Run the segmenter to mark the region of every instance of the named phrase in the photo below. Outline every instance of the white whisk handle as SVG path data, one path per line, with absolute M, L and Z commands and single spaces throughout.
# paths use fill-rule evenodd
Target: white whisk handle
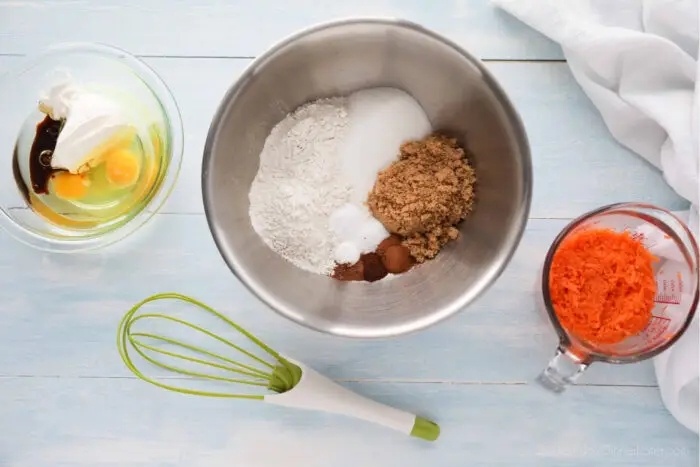
M 302 370 L 302 377 L 295 387 L 284 393 L 265 396 L 264 400 L 268 403 L 282 406 L 320 411 L 345 415 L 381 425 L 414 436 L 433 441 L 439 434 L 439 427 L 432 422 L 416 415 L 381 404 L 361 396 L 343 387 L 299 362 L 288 359 L 298 365 Z

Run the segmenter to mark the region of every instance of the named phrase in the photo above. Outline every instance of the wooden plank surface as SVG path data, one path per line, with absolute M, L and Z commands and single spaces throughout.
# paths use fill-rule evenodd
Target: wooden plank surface
M 172 56 L 248 57 L 257 55 L 276 42 L 299 29 L 321 22 L 353 16 L 376 16 L 401 18 L 419 23 L 449 37 L 481 58 L 516 59 L 559 59 L 563 56 L 558 46 L 490 4 L 489 0 L 445 0 L 435 3 L 418 0 L 385 0 L 327 1 L 299 0 L 289 1 L 267 0 L 73 0 L 2 0 L 0 4 L 0 54 L 21 54 L 57 42 L 88 41 L 108 43 L 139 55 Z
M 179 184 L 163 210 L 143 230 L 116 246 L 86 255 L 53 255 L 31 250 L 0 232 L 0 467 L 188 466 L 412 466 L 643 466 L 684 467 L 698 464 L 698 438 L 674 421 L 661 404 L 651 362 L 624 366 L 594 365 L 575 388 L 555 397 L 532 382 L 553 352 L 556 336 L 535 307 L 535 277 L 546 248 L 567 220 L 597 206 L 618 201 L 646 201 L 676 210 L 687 206 L 649 165 L 614 142 L 566 67 L 559 47 L 490 5 L 489 0 L 373 0 L 324 2 L 263 0 L 0 0 L 0 73 L 23 55 L 53 41 L 103 41 L 143 56 L 171 87 L 181 108 L 185 127 L 185 156 Z M 211 116 L 225 91 L 255 55 L 287 34 L 319 21 L 351 15 L 389 15 L 417 21 L 451 38 L 485 60 L 522 115 L 532 147 L 535 185 L 531 219 L 517 253 L 499 281 L 476 304 L 450 320 L 413 336 L 373 341 L 337 339 L 309 331 L 282 319 L 255 299 L 230 273 L 215 249 L 202 212 L 199 175 L 202 149 Z M 116 324 L 128 307 L 146 295 L 167 290 L 191 294 L 231 316 L 280 351 L 287 352 L 364 395 L 435 419 L 444 427 L 440 443 L 427 444 L 355 420 L 239 402 L 193 398 L 163 392 L 129 376 L 115 349 Z
M 6 311 L 0 331 L 0 375 L 72 376 L 128 376 L 116 351 L 115 334 L 119 319 L 136 302 L 154 293 L 172 291 L 188 294 L 222 311 L 278 350 L 286 353 L 337 379 L 364 380 L 404 380 L 450 382 L 524 383 L 533 381 L 555 350 L 556 341 L 553 329 L 535 307 L 535 278 L 548 246 L 567 221 L 553 220 L 531 220 L 521 246 L 504 275 L 485 296 L 461 314 L 424 332 L 398 338 L 377 341 L 338 339 L 304 329 L 277 316 L 254 297 L 233 277 L 219 256 L 202 215 L 158 215 L 145 231 L 119 245 L 99 253 L 74 256 L 45 254 L 16 244 L 5 235 L 0 236 L 0 301 Z M 656 385 L 652 365 L 645 363 L 621 366 L 594 365 L 581 382 L 592 384 Z
M 431 444 L 374 425 L 337 416 L 270 406 L 260 402 L 199 398 L 164 392 L 133 379 L 51 378 L 0 378 L 0 393 L 10 394 L 0 406 L 0 421 L 9 428 L 0 439 L 0 457 L 10 467 L 186 466 L 191 467 L 229 467 L 286 466 L 329 467 L 480 466 L 559 467 L 630 466 L 692 467 L 697 465 L 697 437 L 666 416 L 656 388 L 580 387 L 558 397 L 531 386 L 494 385 L 395 384 L 391 383 L 347 384 L 353 389 L 376 400 L 435 419 L 442 427 L 441 439 Z

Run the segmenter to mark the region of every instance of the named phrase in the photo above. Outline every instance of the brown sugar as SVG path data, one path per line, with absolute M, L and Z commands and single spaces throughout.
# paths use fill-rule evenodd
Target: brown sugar
M 450 226 L 445 228 L 439 227 L 426 234 L 416 234 L 409 236 L 403 241 L 403 245 L 407 247 L 412 256 L 420 263 L 435 257 L 442 247 L 450 241 L 459 238 L 459 232 L 455 226 Z
M 405 237 L 403 243 L 417 262 L 421 263 L 435 256 L 446 243 L 458 237 L 458 230 L 454 227 L 471 212 L 473 206 L 474 190 L 476 179 L 474 171 L 467 162 L 464 149 L 458 146 L 456 140 L 440 135 L 432 135 L 424 139 L 405 143 L 401 147 L 399 160 L 380 172 L 373 188 L 368 197 L 368 205 L 373 215 L 391 232 Z

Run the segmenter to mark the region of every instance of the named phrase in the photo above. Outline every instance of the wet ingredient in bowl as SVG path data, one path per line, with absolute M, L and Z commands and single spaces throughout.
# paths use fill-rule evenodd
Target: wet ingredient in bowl
M 13 161 L 13 175 L 20 191 L 31 208 L 50 222 L 61 227 L 89 229 L 114 222 L 137 210 L 154 185 L 162 154 L 158 124 L 136 104 L 131 108 L 131 103 L 118 90 L 77 83 L 68 78 L 48 89 L 39 101 L 38 110 L 28 117 L 16 143 Z M 30 132 L 34 134 L 30 145 L 26 143 Z M 43 119 L 39 124 L 35 123 L 37 116 Z

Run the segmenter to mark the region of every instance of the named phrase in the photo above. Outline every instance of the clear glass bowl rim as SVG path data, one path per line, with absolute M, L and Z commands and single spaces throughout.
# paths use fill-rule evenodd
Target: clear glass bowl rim
M 166 120 L 167 135 L 169 139 L 170 157 L 163 179 L 157 193 L 153 197 L 141 210 L 138 214 L 120 226 L 93 235 L 81 237 L 63 237 L 46 235 L 24 226 L 7 213 L 4 207 L 0 207 L 0 226 L 14 238 L 30 246 L 45 251 L 69 253 L 96 249 L 112 244 L 129 236 L 149 221 L 165 203 L 175 186 L 182 164 L 184 144 L 184 132 L 180 110 L 171 91 L 163 79 L 149 66 L 139 58 L 124 50 L 110 45 L 93 42 L 66 42 L 52 45 L 37 53 L 25 56 L 20 63 L 0 75 L 0 81 L 11 78 L 12 74 L 30 67 L 51 56 L 69 53 L 91 53 L 123 62 L 134 72 L 153 93 L 163 110 Z

